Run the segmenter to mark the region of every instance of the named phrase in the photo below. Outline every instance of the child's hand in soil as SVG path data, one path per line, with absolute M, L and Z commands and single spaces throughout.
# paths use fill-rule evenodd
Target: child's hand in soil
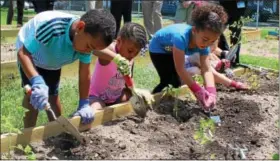
M 209 95 L 207 99 L 206 98 L 206 103 L 205 110 L 208 111 L 212 110 L 215 106 L 216 104 L 216 88 L 214 87 L 207 87 L 205 88 L 209 93 Z
M 48 103 L 49 88 L 48 87 L 45 83 L 44 78 L 43 80 L 42 76 L 38 75 L 39 76 L 35 76 L 30 79 L 31 87 L 32 92 L 30 98 L 30 103 L 33 107 L 35 109 L 44 110 Z
M 89 99 L 83 99 L 79 101 L 79 105 L 78 110 L 72 115 L 75 116 L 81 116 L 81 119 L 83 124 L 87 124 L 93 121 L 94 119 L 94 110 L 89 104 Z
M 248 90 L 249 88 L 249 86 L 248 85 L 241 82 L 232 81 L 230 85 L 232 87 L 236 88 L 238 90 Z
M 210 110 L 215 106 L 216 102 L 216 89 L 213 87 L 208 87 L 205 89 L 201 87 L 195 82 L 190 87 L 191 91 L 193 92 L 199 103 L 205 111 L 209 111 Z
M 229 60 L 223 59 L 221 60 L 216 64 L 215 69 L 216 71 L 221 72 L 231 67 L 231 64 Z
M 141 96 L 143 98 L 144 98 L 145 101 L 150 107 L 154 102 L 155 101 L 153 96 L 150 92 L 150 91 L 143 89 L 136 88 L 135 90 L 137 94 Z
M 123 57 L 119 54 L 118 54 L 114 57 L 113 62 L 115 62 L 118 68 L 118 70 L 121 74 L 125 76 L 126 75 L 130 75 L 130 65 L 128 60 Z

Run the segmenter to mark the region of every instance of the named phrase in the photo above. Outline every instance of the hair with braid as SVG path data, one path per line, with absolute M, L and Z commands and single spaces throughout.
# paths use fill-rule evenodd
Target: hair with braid
M 116 24 L 115 20 L 113 16 L 109 11 L 102 9 L 92 9 L 94 10 L 90 10 L 83 15 L 82 16 L 80 20 L 85 22 L 85 27 L 84 31 L 95 37 L 96 36 L 101 36 L 104 42 L 107 46 L 111 44 L 114 38 L 115 33 L 116 29 Z
M 118 35 L 119 36 L 123 39 L 125 40 L 129 40 L 135 42 L 140 48 L 141 49 L 146 47 L 147 41 L 147 36 L 145 28 L 141 25 L 136 23 L 130 22 L 129 23 L 125 23 L 123 27 L 121 29 Z
M 192 13 L 192 21 L 194 26 L 199 30 L 203 30 L 207 29 L 214 32 L 218 33 L 222 33 L 225 30 L 227 21 L 228 20 L 228 16 L 226 12 L 222 6 L 215 4 L 209 4 L 198 7 L 196 7 Z

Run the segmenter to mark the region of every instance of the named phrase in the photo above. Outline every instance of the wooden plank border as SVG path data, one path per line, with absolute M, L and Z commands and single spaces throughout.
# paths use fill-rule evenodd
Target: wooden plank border
M 18 28 L 17 25 L 1 25 L 1 29 L 9 29 Z
M 14 63 L 18 62 L 15 60 L 11 60 L 13 61 L 5 61 L 1 62 L 1 65 L 13 63 Z
M 50 122 L 43 126 L 36 127 L 23 129 L 20 134 L 12 133 L 6 134 L 2 134 L 1 137 L 1 149 L 0 153 L 4 153 L 9 151 L 13 149 L 17 144 L 25 145 L 29 144 L 29 143 L 41 141 L 52 136 L 56 136 L 62 133 L 63 129 L 57 122 L 53 121 L 54 122 Z M 109 121 L 111 121 L 118 118 L 130 115 L 134 112 L 132 106 L 129 102 L 124 102 L 126 103 L 122 103 L 106 107 L 104 110 L 96 112 L 95 116 L 95 120 L 91 124 L 87 125 L 84 125 L 80 124 L 80 117 L 78 116 L 69 119 L 71 123 L 75 126 L 79 128 L 80 131 L 84 131 L 89 129 L 103 124 Z M 182 86 L 179 91 L 179 95 L 181 95 L 185 94 L 189 92 L 187 86 Z M 153 96 L 155 100 L 155 103 L 158 103 L 163 93 L 158 93 Z
M 1 28 L 1 37 L 17 37 L 18 33 L 20 29 L 21 28 L 13 28 L 9 29 L 5 28 L 6 29 Z

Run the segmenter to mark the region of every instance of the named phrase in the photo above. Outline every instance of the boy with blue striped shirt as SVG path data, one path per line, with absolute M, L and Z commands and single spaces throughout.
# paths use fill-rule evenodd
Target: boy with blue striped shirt
M 90 79 L 90 72 L 91 52 L 95 50 L 103 50 L 112 42 L 115 34 L 116 24 L 113 16 L 107 10 L 90 10 L 79 18 L 73 15 L 56 11 L 48 11 L 38 14 L 23 26 L 19 32 L 16 43 L 16 47 L 18 52 L 18 59 L 19 69 L 22 79 L 23 85 L 30 84 L 32 91 L 30 99 L 25 95 L 22 105 L 29 110 L 25 115 L 24 120 L 24 128 L 35 126 L 38 114 L 38 110 L 43 110 L 49 101 L 53 110 L 57 116 L 61 115 L 61 108 L 58 93 L 61 71 L 61 67 L 71 63 L 79 59 L 80 63 L 79 68 L 79 94 L 80 98 L 78 110 L 75 114 L 81 116 L 83 123 L 88 123 L 92 121 L 94 116 L 94 111 L 90 108 L 88 99 Z M 118 54 L 112 53 L 107 54 L 94 54 L 100 56 L 109 60 L 113 60 L 117 65 L 124 64 L 125 67 L 118 68 L 123 75 L 129 73 L 129 62 Z M 50 122 L 51 118 L 48 113 Z

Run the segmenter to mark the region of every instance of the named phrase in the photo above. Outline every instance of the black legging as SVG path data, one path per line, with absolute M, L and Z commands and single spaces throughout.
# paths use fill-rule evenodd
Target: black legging
M 180 78 L 179 77 L 176 71 L 174 62 L 173 57 L 174 56 L 170 53 L 166 54 L 167 53 L 151 53 L 150 51 L 150 56 L 153 64 L 156 69 L 158 74 L 160 78 L 160 83 L 154 88 L 152 92 L 153 94 L 156 93 L 160 92 L 166 87 L 170 84 L 171 85 L 175 88 L 178 88 L 181 84 Z
M 111 0 L 111 9 L 110 7 L 111 13 L 114 17 L 116 21 L 116 34 L 115 38 L 117 37 L 120 27 L 122 17 L 123 15 L 124 23 L 129 22 L 131 22 L 132 16 L 132 0 Z

